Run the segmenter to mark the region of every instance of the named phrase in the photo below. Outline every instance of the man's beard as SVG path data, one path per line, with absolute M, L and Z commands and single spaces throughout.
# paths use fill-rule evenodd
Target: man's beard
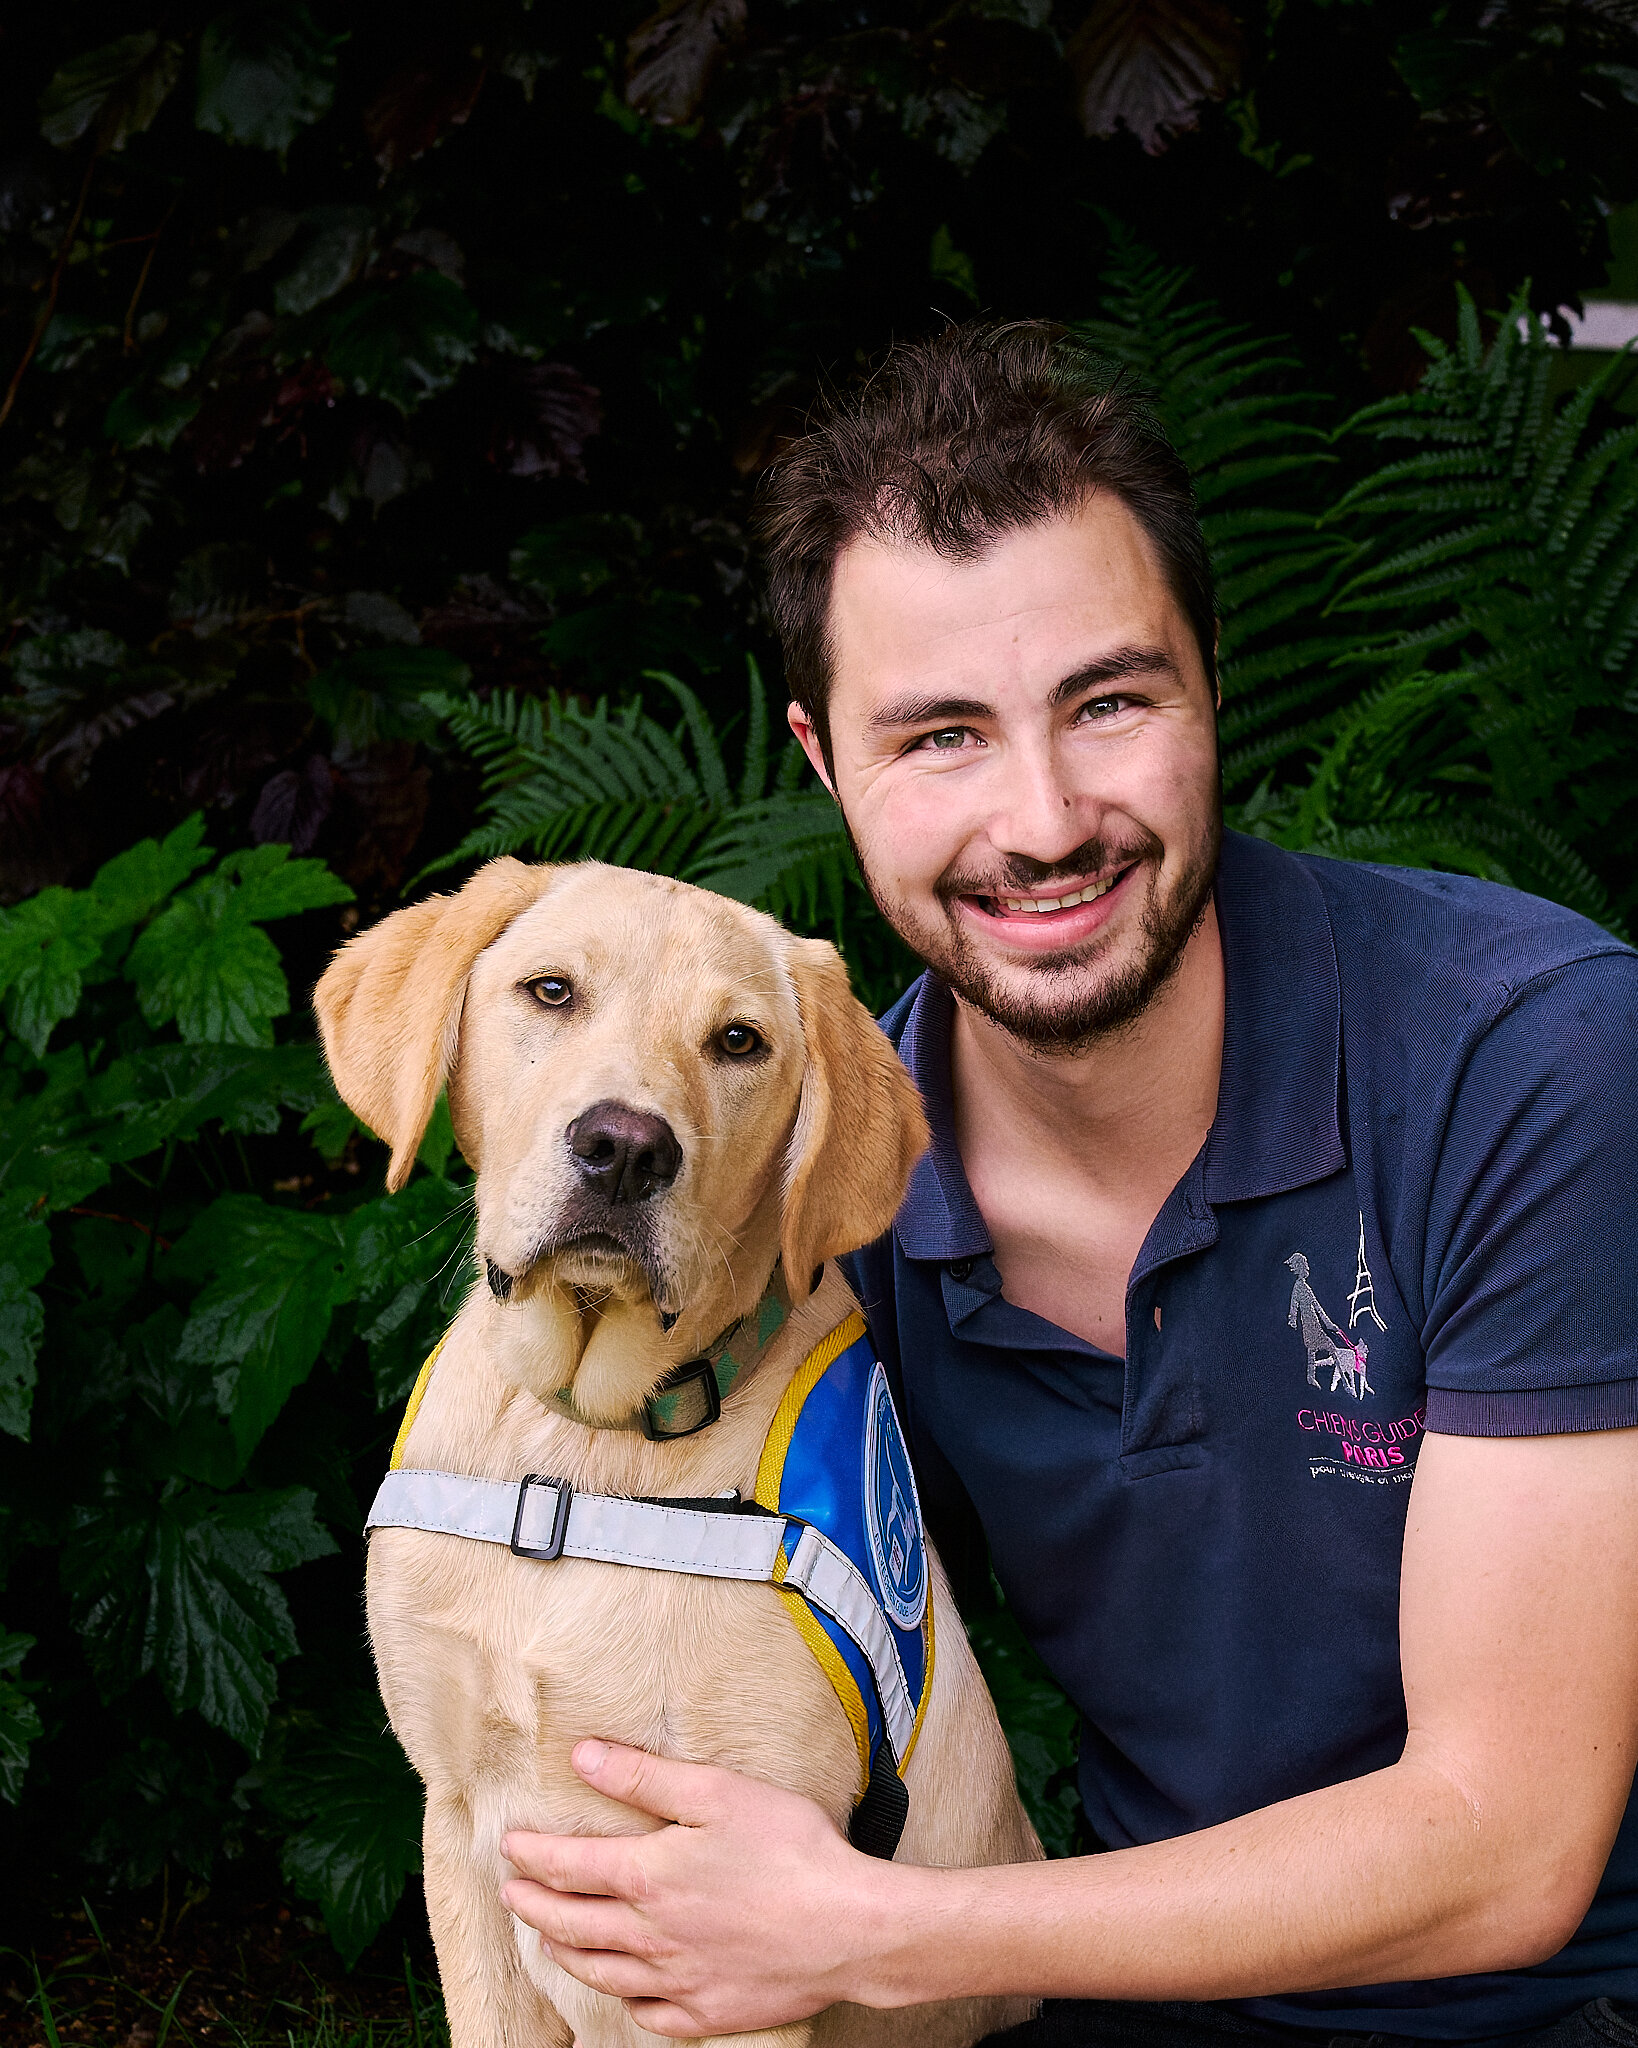
M 1211 900 L 1221 842 L 1221 807 L 1214 802 L 1176 880 L 1161 894 L 1162 841 L 1140 827 L 1120 843 L 1091 839 L 1061 861 L 1042 864 L 1022 855 L 1009 856 L 995 872 L 983 877 L 948 868 L 933 887 L 945 914 L 942 925 L 924 925 L 882 898 L 848 829 L 856 860 L 880 912 L 908 946 L 962 999 L 1036 1053 L 1069 1057 L 1128 1027 L 1146 1011 L 1177 970 L 1189 940 L 1202 924 Z M 1106 875 L 1136 863 L 1148 868 L 1146 893 L 1139 919 L 1140 942 L 1132 959 L 1111 975 L 1084 980 L 1110 945 L 1101 933 L 1079 947 L 1002 969 L 985 959 L 954 907 L 959 896 L 996 898 L 1042 892 L 1054 880 L 1079 881 L 1090 875 Z

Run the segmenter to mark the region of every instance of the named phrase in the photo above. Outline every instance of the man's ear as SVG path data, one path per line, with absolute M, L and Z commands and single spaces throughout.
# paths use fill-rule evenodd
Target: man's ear
M 851 990 L 845 966 L 834 947 L 823 941 L 794 939 L 789 958 L 805 1033 L 807 1064 L 785 1172 L 781 1251 L 787 1286 L 794 1302 L 806 1299 L 814 1273 L 827 1259 L 870 1243 L 889 1227 L 904 1197 L 911 1171 L 928 1144 L 928 1128 L 919 1095 L 888 1039 Z
M 489 862 L 457 894 L 434 897 L 392 915 L 353 939 L 338 952 L 315 988 L 314 1001 L 325 1055 L 338 1095 L 392 1149 L 386 1184 L 390 1193 L 403 1186 L 455 1056 L 467 980 L 478 955 L 544 892 L 555 870 L 506 857 Z
M 828 794 L 835 800 L 834 773 L 826 740 L 815 717 L 798 702 L 792 699 L 787 708 L 787 722 Z

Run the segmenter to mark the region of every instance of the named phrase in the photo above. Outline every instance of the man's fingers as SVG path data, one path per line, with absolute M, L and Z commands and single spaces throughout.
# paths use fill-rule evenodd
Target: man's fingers
M 572 1895 L 523 1879 L 513 1879 L 501 1888 L 501 1903 L 551 1944 L 589 1951 L 616 1949 L 641 1957 L 651 1950 L 653 1937 L 630 1906 L 611 1898 Z
M 622 1952 L 610 1950 L 584 1950 L 547 1941 L 543 1945 L 553 1961 L 567 1973 L 591 1989 L 618 1998 L 647 1998 L 659 2003 L 656 1994 L 664 1988 L 654 1965 Z
M 523 1877 L 561 1893 L 618 1898 L 634 1897 L 640 1886 L 633 1850 L 642 1837 L 621 1836 L 603 1837 L 548 1835 L 513 1829 L 502 1838 L 501 1853 Z
M 697 2019 L 680 2006 L 665 2000 L 644 1998 L 627 1998 L 626 2008 L 636 2025 L 649 2033 L 666 2037 L 690 2039 L 715 2034 L 720 2030 Z
M 577 1774 L 604 1795 L 654 1816 L 692 1826 L 702 1825 L 722 1811 L 724 1774 L 714 1767 L 661 1758 L 627 1745 L 590 1740 L 577 1744 L 570 1757 Z

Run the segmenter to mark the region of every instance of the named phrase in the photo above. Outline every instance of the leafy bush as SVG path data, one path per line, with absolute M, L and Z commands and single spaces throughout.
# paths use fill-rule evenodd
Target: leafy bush
M 1622 9 L 1558 0 L 1444 7 L 1181 0 L 1161 11 L 1115 0 L 803 0 L 545 8 L 522 0 L 358 10 L 319 0 L 251 0 L 121 21 L 87 5 L 12 10 L 0 93 L 0 901 L 87 877 L 100 861 L 202 807 L 223 845 L 282 843 L 325 858 L 374 909 L 470 825 L 469 784 L 413 714 L 417 690 L 515 690 L 623 697 L 650 668 L 682 676 L 719 726 L 738 710 L 741 653 L 771 654 L 745 541 L 749 484 L 821 384 L 949 309 L 1074 315 L 1093 303 L 1108 236 L 1101 204 L 1200 265 L 1236 314 L 1289 323 L 1344 410 L 1417 377 L 1416 322 L 1454 334 L 1455 280 L 1501 304 L 1526 276 L 1549 314 L 1604 276 L 1609 209 L 1638 197 L 1638 34 Z
M 352 1120 L 336 1101 L 311 1040 L 275 1035 L 291 1006 L 285 959 L 265 927 L 334 910 L 353 893 L 322 865 L 273 844 L 215 858 L 197 816 L 105 863 L 86 890 L 49 889 L 0 916 L 0 984 L 8 1030 L 0 1054 L 0 1431 L 0 1546 L 10 1633 L 0 1640 L 0 1795 L 31 1794 L 30 1816 L 59 1856 L 79 1848 L 129 1881 L 144 1882 L 169 1855 L 200 1874 L 247 1823 L 299 1822 L 284 1853 L 291 1880 L 321 1901 L 340 1948 L 356 1955 L 417 1863 L 416 1789 L 384 1728 L 356 1634 L 360 1507 L 351 1472 L 367 1487 L 415 1368 L 443 1327 L 467 1232 L 470 1185 L 446 1175 L 452 1141 L 445 1116 L 422 1149 L 422 1170 L 398 1199 L 370 1196 Z M 324 1558 L 342 1568 L 312 1612 L 318 1642 L 295 1622 L 303 1571 Z M 281 1664 L 341 1637 L 276 1722 Z M 316 1796 L 342 1775 L 347 1799 Z

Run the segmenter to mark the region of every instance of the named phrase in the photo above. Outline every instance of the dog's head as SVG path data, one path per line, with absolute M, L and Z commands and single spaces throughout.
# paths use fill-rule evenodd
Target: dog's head
M 753 1306 L 780 1256 L 789 1293 L 800 1302 L 824 1260 L 869 1241 L 889 1225 L 927 1135 L 919 1098 L 890 1046 L 854 995 L 833 946 L 788 935 L 772 918 L 683 883 L 595 863 L 553 868 L 496 860 L 460 891 L 399 912 L 347 944 L 314 993 L 326 1054 L 340 1096 L 390 1146 L 389 1189 L 406 1180 L 440 1089 L 447 1087 L 457 1138 L 477 1177 L 477 1256 L 501 1309 L 492 1317 L 498 1360 L 516 1382 L 542 1395 L 573 1384 L 575 1406 L 596 1421 L 628 1417 L 663 1375 Z

